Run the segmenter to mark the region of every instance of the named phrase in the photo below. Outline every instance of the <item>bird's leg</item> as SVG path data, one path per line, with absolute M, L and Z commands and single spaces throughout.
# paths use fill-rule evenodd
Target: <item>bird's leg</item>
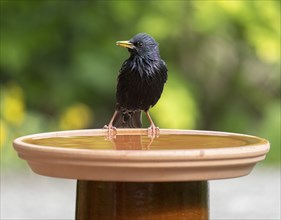
M 112 130 L 113 132 L 113 136 L 115 136 L 117 132 L 117 131 L 116 127 L 113 126 L 113 122 L 118 112 L 116 109 L 108 125 L 105 125 L 103 128 L 108 130 L 108 135 L 111 136 L 112 136 Z
M 148 129 L 148 133 L 152 133 L 150 134 L 153 138 L 154 137 L 159 135 L 159 127 L 156 127 L 152 120 L 151 116 L 149 114 L 148 110 L 146 111 L 145 112 L 150 123 L 150 127 Z

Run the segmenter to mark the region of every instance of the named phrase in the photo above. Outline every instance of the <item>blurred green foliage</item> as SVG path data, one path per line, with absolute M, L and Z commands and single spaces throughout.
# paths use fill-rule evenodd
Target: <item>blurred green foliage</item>
M 218 130 L 258 135 L 271 140 L 271 150 L 266 161 L 280 163 L 280 1 L 148 1 L 87 1 L 61 0 L 29 1 L 1 0 L 1 56 L 0 60 L 1 76 L 1 144 L 2 162 L 9 165 L 20 164 L 11 145 L 14 138 L 25 134 L 67 129 L 99 128 L 108 123 L 114 110 L 116 77 L 121 64 L 129 56 L 127 51 L 114 45 L 117 40 L 126 40 L 139 32 L 146 32 L 152 35 L 160 44 L 161 55 L 168 65 L 169 77 L 161 100 L 151 111 L 157 125 L 166 128 Z

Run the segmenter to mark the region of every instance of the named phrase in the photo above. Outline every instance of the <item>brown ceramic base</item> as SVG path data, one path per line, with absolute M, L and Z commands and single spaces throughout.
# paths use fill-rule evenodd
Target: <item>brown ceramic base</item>
M 33 171 L 39 174 L 54 177 L 78 179 L 77 189 L 76 220 L 179 220 L 183 219 L 192 220 L 208 219 L 208 187 L 207 180 L 238 177 L 249 174 L 257 162 L 263 161 L 269 149 L 269 142 L 261 138 L 247 135 L 221 132 L 160 129 L 159 136 L 150 138 L 146 129 L 117 129 L 116 135 L 111 136 L 106 129 L 91 129 L 86 130 L 55 132 L 38 134 L 21 137 L 14 141 L 14 146 L 20 158 L 26 160 Z
M 181 182 L 102 182 L 78 180 L 77 183 L 76 220 L 84 220 L 88 219 L 95 220 L 162 220 L 181 220 L 185 219 L 196 220 L 204 220 L 208 219 L 208 185 L 207 181 Z

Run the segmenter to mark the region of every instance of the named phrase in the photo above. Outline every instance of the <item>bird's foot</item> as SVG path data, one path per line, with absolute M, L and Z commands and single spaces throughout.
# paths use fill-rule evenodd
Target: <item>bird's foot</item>
M 148 127 L 147 132 L 148 130 L 148 136 L 152 138 L 159 137 L 160 131 L 159 127 L 154 126 L 156 125 L 150 125 L 152 126 Z
M 105 129 L 107 129 L 107 138 L 111 140 L 111 139 L 115 139 L 117 134 L 117 128 L 111 125 L 106 125 L 102 128 Z

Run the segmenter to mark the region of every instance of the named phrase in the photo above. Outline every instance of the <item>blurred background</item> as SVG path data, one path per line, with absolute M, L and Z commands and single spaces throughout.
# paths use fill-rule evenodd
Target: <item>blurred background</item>
M 92 128 L 100 128 L 109 122 L 115 108 L 115 90 L 117 74 L 122 63 L 129 55 L 126 49 L 115 46 L 116 40 L 128 40 L 137 33 L 144 32 L 151 34 L 160 44 L 161 57 L 167 62 L 169 77 L 161 99 L 151 111 L 152 116 L 158 126 L 164 128 L 215 130 L 250 134 L 260 136 L 269 140 L 271 144 L 271 150 L 263 164 L 280 168 L 280 0 L 255 1 L 100 1 L 47 0 L 43 1 L 11 1 L 1 0 L 1 55 L 0 59 L 1 83 L 1 169 L 4 173 L 19 172 L 29 170 L 24 161 L 19 160 L 12 146 L 13 139 L 20 136 L 35 133 L 62 130 Z

